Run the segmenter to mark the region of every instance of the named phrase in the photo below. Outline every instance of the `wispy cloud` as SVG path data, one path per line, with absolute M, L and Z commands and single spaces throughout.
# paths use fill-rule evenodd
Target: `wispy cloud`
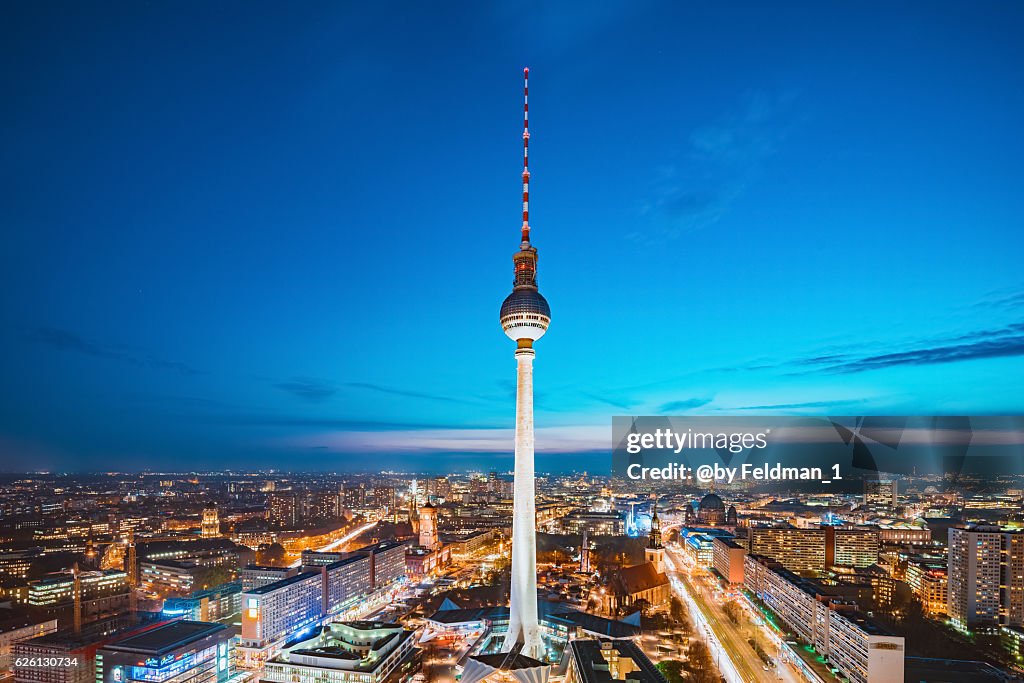
M 335 395 L 338 391 L 337 387 L 328 382 L 314 378 L 302 377 L 297 377 L 290 380 L 274 384 L 275 387 L 300 399 L 307 402 L 318 403 L 325 401 Z
M 663 404 L 659 407 L 659 413 L 663 413 L 683 412 L 708 405 L 714 399 L 708 398 L 689 398 L 689 399 L 670 401 Z
M 993 309 L 1003 309 L 1010 310 L 1024 307 L 1024 289 L 1019 287 L 993 291 L 973 304 L 976 308 Z
M 837 374 L 862 372 L 899 366 L 933 365 L 972 360 L 1024 356 L 1024 323 L 1013 323 L 1004 327 L 971 332 L 932 342 L 921 342 L 908 348 L 873 354 L 817 356 L 796 361 L 797 365 L 814 366 L 812 371 Z
M 631 409 L 639 405 L 640 401 L 633 399 L 616 395 L 610 395 L 591 392 L 580 392 L 582 396 L 591 400 L 620 409 L 627 410 Z
M 811 409 L 834 408 L 863 404 L 867 402 L 867 399 L 838 399 L 834 400 L 825 400 L 787 403 L 765 404 L 761 405 L 739 406 L 726 409 L 728 410 L 750 411 L 759 410 L 792 410 Z
M 446 424 L 393 420 L 378 420 L 354 418 L 337 418 L 287 414 L 230 412 L 193 414 L 189 416 L 196 421 L 211 424 L 245 427 L 299 429 L 358 432 L 363 431 L 382 432 L 410 430 L 456 429 L 465 426 L 461 424 Z M 496 428 L 492 425 L 482 425 L 481 428 Z
M 122 348 L 93 341 L 67 329 L 47 327 L 37 327 L 27 334 L 28 341 L 60 351 L 121 362 L 138 367 L 169 371 L 184 376 L 204 374 L 203 372 L 183 362 L 167 360 L 146 353 L 126 350 Z
M 412 390 L 399 389 L 368 382 L 349 382 L 344 385 L 348 387 L 362 389 L 391 395 L 453 403 L 475 403 L 475 401 L 469 399 Z
M 630 237 L 643 241 L 660 241 L 714 225 L 725 215 L 758 175 L 766 162 L 777 150 L 793 127 L 792 105 L 795 97 L 792 93 L 779 94 L 755 93 L 748 96 L 742 105 L 716 122 L 693 131 L 690 135 L 683 160 L 663 166 L 659 179 L 653 183 L 651 195 L 641 206 L 641 214 L 652 227 L 653 231 L 630 233 Z

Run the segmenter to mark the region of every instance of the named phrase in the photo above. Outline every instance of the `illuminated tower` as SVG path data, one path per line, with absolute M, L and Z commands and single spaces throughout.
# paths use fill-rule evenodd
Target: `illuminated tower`
M 202 514 L 201 535 L 202 538 L 215 538 L 220 536 L 220 527 L 218 510 L 215 503 L 210 503 L 204 509 Z
M 437 521 L 437 508 L 432 504 L 427 502 L 423 507 L 419 508 L 419 545 L 430 550 L 434 550 L 440 545 L 438 536 Z
M 664 548 L 662 544 L 662 539 L 660 527 L 660 521 L 657 514 L 657 500 L 653 505 L 653 510 L 647 548 L 645 548 L 645 560 L 654 564 L 656 571 L 662 572 L 664 564 Z
M 524 69 L 524 98 L 523 217 L 520 249 L 514 255 L 514 290 L 504 301 L 500 310 L 500 321 L 506 335 L 517 343 L 515 355 L 517 366 L 513 530 L 509 628 L 503 646 L 507 653 L 518 643 L 522 643 L 521 654 L 537 658 L 543 656 L 537 609 L 534 449 L 533 380 L 534 342 L 544 335 L 550 322 L 550 310 L 547 302 L 539 292 L 536 279 L 537 251 L 530 243 L 528 145 L 530 136 L 528 128 L 528 69 Z

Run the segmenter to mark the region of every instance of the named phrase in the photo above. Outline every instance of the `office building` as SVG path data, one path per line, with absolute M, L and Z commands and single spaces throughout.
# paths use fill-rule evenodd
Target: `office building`
M 100 648 L 95 655 L 95 683 L 226 683 L 232 672 L 231 634 L 225 625 L 185 620 L 177 620 L 117 639 Z
M 114 570 L 97 570 L 78 572 L 81 595 L 81 615 L 87 621 L 117 614 L 127 609 L 130 601 L 128 582 L 128 576 L 124 571 Z M 29 583 L 25 595 L 24 603 L 33 608 L 37 608 L 49 616 L 56 616 L 63 627 L 65 620 L 70 621 L 74 601 L 75 579 L 72 571 L 48 576 Z
M 873 565 L 878 562 L 879 550 L 879 530 L 874 527 L 826 527 L 826 563 L 828 567 L 836 565 L 861 568 Z
M 714 537 L 712 545 L 712 567 L 728 584 L 742 584 L 743 580 L 746 551 L 744 547 L 731 538 L 725 537 Z
M 748 530 L 748 554 L 771 558 L 784 564 L 786 568 L 794 572 L 807 571 L 823 571 L 826 566 L 826 530 L 821 528 L 803 529 L 789 527 L 779 528 L 773 527 L 765 528 L 755 527 Z
M 394 540 L 385 540 L 342 555 L 342 559 L 330 563 L 304 567 L 302 571 L 282 579 L 242 591 L 242 629 L 239 650 L 243 668 L 257 668 L 280 651 L 284 643 L 316 628 L 327 618 L 344 616 L 364 603 L 366 598 L 375 592 L 388 589 L 405 576 L 405 544 Z M 249 581 L 270 574 L 266 569 L 252 568 Z M 329 554 L 317 553 L 316 557 Z
M 622 536 L 625 532 L 625 521 L 622 515 L 616 512 L 575 511 L 563 517 L 561 523 L 562 531 L 567 534 L 582 534 L 584 529 L 587 529 L 590 536 Z
M 278 650 L 281 643 L 302 631 L 318 625 L 323 615 L 323 573 L 319 571 L 305 571 L 291 577 L 247 591 L 242 594 L 242 625 L 239 648 L 246 668 L 257 668 Z
M 0 551 L 0 575 L 4 575 L 10 577 L 23 579 L 27 578 L 29 569 L 34 561 L 42 557 L 44 553 L 43 548 L 39 547 L 24 549 L 13 549 Z
M 866 477 L 863 481 L 863 501 L 865 506 L 892 510 L 898 506 L 898 480 L 886 477 Z
M 755 527 L 748 530 L 748 550 L 752 554 L 771 558 L 783 563 L 787 569 L 797 572 L 824 572 L 828 567 L 836 566 L 868 567 L 878 562 L 880 544 L 878 527 L 845 527 L 824 526 L 815 528 L 773 527 Z
M 921 603 L 924 611 L 928 615 L 934 617 L 947 614 L 949 594 L 948 589 L 948 562 L 945 558 L 923 555 L 913 555 L 907 558 L 904 573 L 905 580 Z
M 270 584 L 295 575 L 298 571 L 297 568 L 290 568 L 249 564 L 238 571 L 238 577 L 244 592 Z
M 0 672 L 11 672 L 13 665 L 13 652 L 15 644 L 33 638 L 55 632 L 57 628 L 57 622 L 55 618 L 34 618 L 26 616 L 18 616 L 4 619 L 0 624 Z
M 60 630 L 14 643 L 13 648 L 15 683 L 95 683 L 95 656 L 99 648 L 119 636 L 138 631 L 152 625 L 151 623 L 139 623 L 129 616 L 121 616 L 88 624 L 79 631 L 71 628 Z M 69 660 L 69 665 L 61 667 L 40 667 L 32 663 L 41 659 Z
M 242 586 L 240 582 L 230 582 L 208 589 L 193 592 L 190 596 L 182 598 L 170 598 L 165 600 L 161 615 L 167 618 L 183 618 L 188 620 L 209 622 L 227 619 L 240 614 Z
M 207 568 L 200 566 L 196 562 L 187 560 L 163 560 L 158 562 L 146 561 L 139 563 L 139 580 L 146 589 L 160 595 L 174 595 L 181 596 L 186 595 L 199 588 L 197 581 L 207 572 Z

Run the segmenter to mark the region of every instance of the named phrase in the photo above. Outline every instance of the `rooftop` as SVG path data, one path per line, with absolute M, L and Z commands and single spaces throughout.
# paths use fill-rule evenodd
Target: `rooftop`
M 546 667 L 551 666 L 542 661 L 518 653 L 514 654 L 506 653 L 494 653 L 496 654 L 477 655 L 472 658 L 477 661 L 499 670 L 508 671 L 533 668 Z
M 220 631 L 226 631 L 227 627 L 222 624 L 184 620 L 178 620 L 115 641 L 105 648 L 111 650 L 136 652 L 148 655 L 160 656 Z
M 978 661 L 921 658 L 913 657 L 905 657 L 905 681 L 941 681 L 945 683 L 1003 683 L 1007 681 L 1014 680 L 994 667 L 984 662 Z
M 316 571 L 310 571 L 306 572 L 302 572 L 294 576 L 282 579 L 266 585 L 249 590 L 245 594 L 254 595 L 264 595 L 288 586 L 311 578 L 320 576 L 320 572 Z
M 581 639 L 569 642 L 570 651 L 583 683 L 608 683 L 619 680 L 611 675 L 607 661 L 602 653 L 602 645 L 608 645 L 607 641 Z M 622 677 L 641 683 L 667 683 L 662 675 L 636 644 L 628 640 L 610 642 L 611 648 L 619 652 L 620 662 L 623 657 L 632 660 L 635 669 Z

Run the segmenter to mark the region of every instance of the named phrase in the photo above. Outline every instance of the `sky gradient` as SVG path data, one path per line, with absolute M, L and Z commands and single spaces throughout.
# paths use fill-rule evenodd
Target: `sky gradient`
M 0 29 L 4 125 L 0 127 L 0 284 L 0 469 L 501 468 L 511 463 L 515 348 L 497 325 L 498 306 L 511 289 L 511 256 L 518 243 L 522 66 L 531 68 L 531 214 L 541 290 L 552 306 L 552 328 L 536 347 L 537 465 L 585 466 L 609 441 L 612 414 L 1018 414 L 1024 411 L 1024 176 L 1022 3 L 701 3 L 391 3 L 20 3 L 5 4 Z

